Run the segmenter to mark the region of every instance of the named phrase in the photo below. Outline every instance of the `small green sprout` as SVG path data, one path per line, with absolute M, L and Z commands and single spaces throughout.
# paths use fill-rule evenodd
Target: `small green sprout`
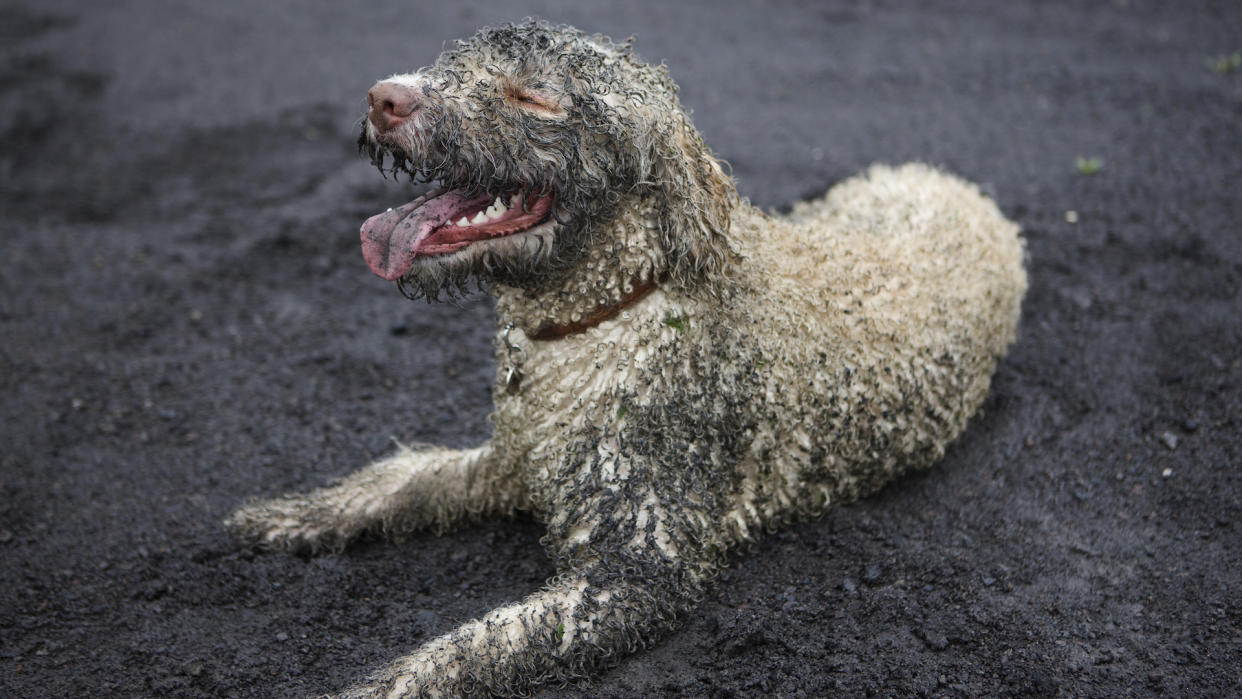
M 616 417 L 618 420 L 624 418 L 628 413 L 628 406 L 625 404 L 621 404 L 618 408 L 616 413 Z
M 1208 59 L 1208 66 L 1216 73 L 1222 75 L 1237 72 L 1242 69 L 1242 52 L 1235 52 L 1231 54 L 1225 54 Z
M 667 325 L 682 333 L 686 332 L 686 320 L 684 316 L 666 316 L 663 321 Z
M 1076 165 L 1080 174 L 1089 176 L 1096 174 L 1102 170 L 1103 166 L 1103 160 L 1095 156 L 1085 157 L 1079 155 L 1076 159 Z
M 564 634 L 564 626 L 563 622 L 557 625 L 555 630 L 558 642 L 559 641 L 563 640 Z

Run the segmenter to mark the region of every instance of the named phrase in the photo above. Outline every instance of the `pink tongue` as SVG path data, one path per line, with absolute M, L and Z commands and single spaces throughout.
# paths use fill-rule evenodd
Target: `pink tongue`
M 466 199 L 459 190 L 439 190 L 427 194 L 407 204 L 374 216 L 365 221 L 360 230 L 363 256 L 371 271 L 382 278 L 391 281 L 398 279 L 409 270 L 417 256 L 419 244 L 435 229 L 447 222 L 453 214 L 477 205 L 485 204 L 492 198 L 486 193 L 473 199 Z

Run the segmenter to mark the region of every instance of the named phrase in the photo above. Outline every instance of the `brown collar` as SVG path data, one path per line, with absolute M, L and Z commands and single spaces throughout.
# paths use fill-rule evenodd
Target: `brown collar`
M 633 290 L 613 304 L 599 307 L 577 322 L 562 324 L 549 323 L 542 326 L 533 334 L 529 336 L 532 340 L 543 341 L 555 340 L 583 332 L 613 318 L 626 309 L 639 302 L 654 290 L 659 284 L 655 279 L 635 283 Z

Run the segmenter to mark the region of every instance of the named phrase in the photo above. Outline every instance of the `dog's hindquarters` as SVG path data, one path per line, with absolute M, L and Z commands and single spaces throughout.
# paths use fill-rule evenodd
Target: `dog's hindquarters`
M 739 229 L 758 232 L 742 240 L 758 296 L 729 325 L 757 328 L 741 346 L 757 346 L 766 375 L 763 428 L 756 435 L 750 472 L 755 496 L 743 498 L 734 512 L 738 523 L 761 524 L 780 518 L 782 507 L 811 515 L 829 504 L 864 497 L 907 470 L 925 467 L 940 459 L 986 396 L 996 363 L 1013 340 L 1026 283 L 1022 243 L 1016 226 L 973 186 L 923 165 L 876 167 L 863 176 L 844 181 L 813 202 L 799 204 L 788 217 L 773 220 L 754 212 L 743 215 Z M 776 464 L 780 478 L 764 477 L 762 463 Z

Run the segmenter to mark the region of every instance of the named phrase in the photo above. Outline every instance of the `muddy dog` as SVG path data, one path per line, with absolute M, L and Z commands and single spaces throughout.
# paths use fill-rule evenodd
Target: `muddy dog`
M 581 677 L 654 640 L 702 597 L 731 549 L 769 529 L 866 495 L 902 473 L 937 462 L 985 397 L 996 363 L 1013 340 L 1026 283 L 1019 232 L 976 188 L 926 166 L 876 167 L 777 218 L 746 203 L 688 119 L 665 69 L 639 63 L 628 46 L 569 28 L 529 22 L 482 31 L 451 49 L 428 68 L 384 80 L 370 89 L 360 145 L 376 165 L 437 186 L 423 197 L 370 218 L 361 228 L 362 254 L 372 271 L 414 298 L 436 299 L 481 279 L 498 298 L 494 438 L 474 450 L 401 450 L 328 488 L 244 506 L 228 522 L 235 534 L 263 546 L 287 550 L 339 549 L 365 532 L 397 538 L 416 530 L 442 531 L 473 518 L 528 511 L 548 526 L 545 545 L 559 572 L 543 589 L 433 640 L 349 692 L 356 696 L 519 694 L 540 683 Z

